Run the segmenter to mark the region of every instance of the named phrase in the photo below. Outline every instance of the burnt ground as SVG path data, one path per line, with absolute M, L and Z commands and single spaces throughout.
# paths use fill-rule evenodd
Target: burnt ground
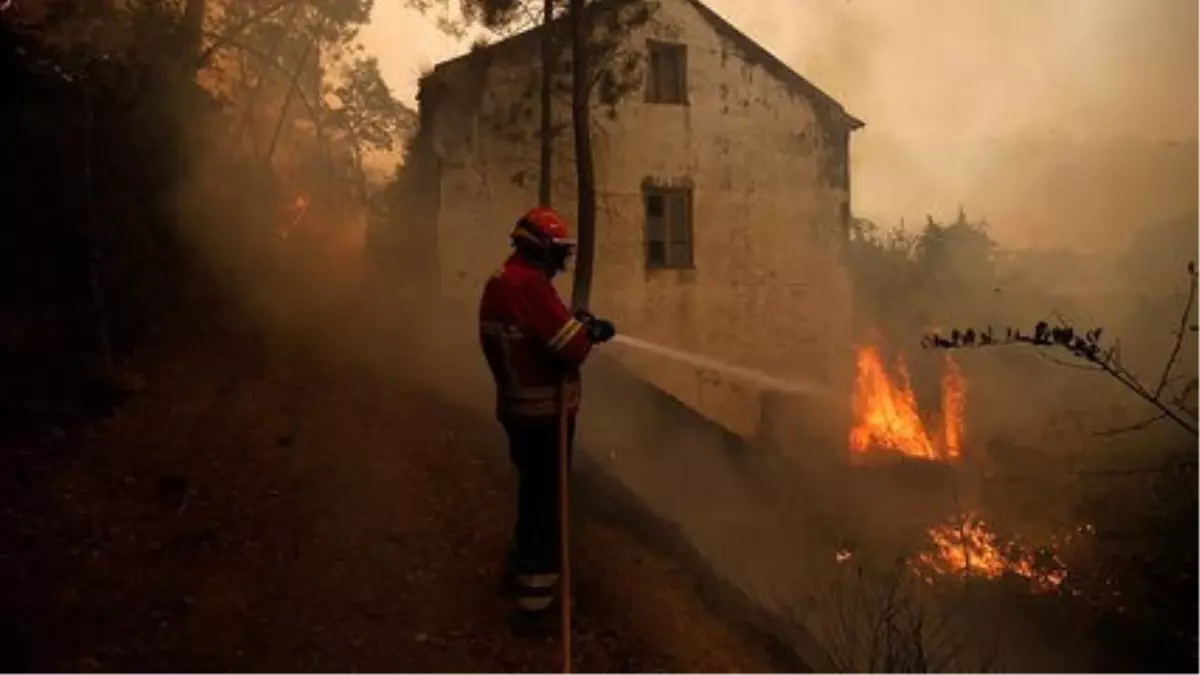
M 0 495 L 0 575 L 6 586 L 0 626 L 0 665 L 9 671 L 552 671 L 560 668 L 556 621 L 538 631 L 520 630 L 497 588 L 511 521 L 512 480 L 494 423 L 456 408 L 403 378 L 379 378 L 341 358 L 239 332 L 212 331 L 170 341 L 132 364 L 144 385 L 108 418 L 4 440 Z M 575 623 L 575 669 L 597 672 L 696 671 L 767 671 L 779 667 L 758 635 L 711 610 L 695 577 L 643 536 L 609 521 L 582 517 L 573 537 L 578 601 Z

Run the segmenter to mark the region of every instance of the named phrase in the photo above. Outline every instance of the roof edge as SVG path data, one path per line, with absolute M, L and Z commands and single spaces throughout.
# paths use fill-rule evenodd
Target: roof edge
M 835 113 L 839 121 L 851 132 L 861 129 L 866 125 L 864 121 L 849 113 L 839 101 L 818 87 L 727 20 L 700 0 L 685 0 L 719 33 L 728 36 L 751 56 L 761 60 L 766 68 L 779 79 L 823 103 Z M 418 88 L 434 79 L 448 69 L 502 49 L 512 48 L 516 45 L 535 38 L 544 31 L 565 25 L 565 16 L 560 16 L 548 25 L 539 25 L 485 46 L 473 47 L 465 53 L 436 64 L 433 69 L 418 78 Z
M 849 113 L 839 101 L 818 87 L 764 47 L 735 26 L 700 0 L 685 0 L 706 20 L 719 32 L 729 36 L 752 56 L 756 56 L 763 61 L 768 70 L 774 69 L 780 72 L 773 73 L 781 79 L 830 106 L 838 115 L 849 130 L 854 131 L 864 127 L 866 123 Z

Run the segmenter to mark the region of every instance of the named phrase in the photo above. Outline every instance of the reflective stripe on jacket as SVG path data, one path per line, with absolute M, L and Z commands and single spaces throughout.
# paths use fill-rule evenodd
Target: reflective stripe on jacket
M 547 574 L 522 574 L 517 576 L 517 604 L 520 609 L 530 612 L 539 612 L 548 609 L 553 603 L 556 591 L 560 581 L 560 575 L 555 573 Z
M 579 408 L 581 397 L 579 367 L 590 351 L 591 345 L 583 324 L 574 318 L 545 274 L 515 254 L 487 281 L 480 304 L 479 329 L 481 346 L 497 387 L 497 411 L 499 415 L 526 418 L 544 418 L 558 416 L 560 388 L 565 383 L 565 395 L 568 411 L 573 412 Z

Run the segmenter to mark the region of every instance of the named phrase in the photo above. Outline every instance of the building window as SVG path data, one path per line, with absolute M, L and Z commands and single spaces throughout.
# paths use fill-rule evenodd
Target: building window
M 650 103 L 687 105 L 687 53 L 685 44 L 660 42 L 651 40 L 647 42 L 648 64 L 646 82 L 646 101 Z
M 693 259 L 692 193 L 690 189 L 674 188 L 645 188 L 644 192 L 646 240 L 646 268 L 656 269 L 669 268 L 692 268 Z

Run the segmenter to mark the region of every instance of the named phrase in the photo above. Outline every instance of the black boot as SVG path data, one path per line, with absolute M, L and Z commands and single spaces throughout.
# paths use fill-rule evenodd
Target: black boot
M 513 635 L 520 638 L 535 639 L 541 639 L 557 635 L 559 631 L 559 612 L 553 610 L 557 603 L 545 611 L 527 611 L 515 606 L 510 615 L 509 625 Z

